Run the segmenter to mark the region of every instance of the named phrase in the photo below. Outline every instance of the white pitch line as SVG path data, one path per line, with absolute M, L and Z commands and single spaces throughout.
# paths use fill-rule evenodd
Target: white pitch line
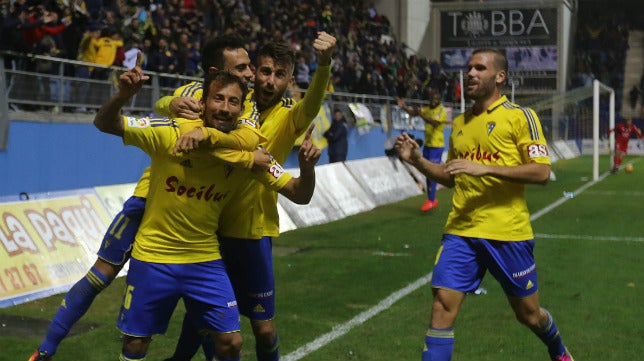
M 567 239 L 582 240 L 605 241 L 627 241 L 644 242 L 644 237 L 622 237 L 602 236 L 580 235 L 575 235 L 553 234 L 535 234 L 535 238 L 558 239 Z
M 332 341 L 342 336 L 350 331 L 354 327 L 362 324 L 379 313 L 391 307 L 394 303 L 425 285 L 431 281 L 432 272 L 422 277 L 405 287 L 393 293 L 373 307 L 359 314 L 347 322 L 334 327 L 333 330 L 302 346 L 289 354 L 285 355 L 282 359 L 285 361 L 296 361 L 323 347 Z
M 318 337 L 314 340 L 300 347 L 294 351 L 282 357 L 282 361 L 296 361 L 303 358 L 349 332 L 351 329 L 364 323 L 381 312 L 387 309 L 397 301 L 427 284 L 431 281 L 432 271 L 430 273 L 420 278 L 409 285 L 393 293 L 373 307 L 359 314 L 350 320 L 342 324 L 336 326 L 329 332 Z M 530 219 L 533 221 L 539 218 L 565 202 L 569 198 L 562 198 L 532 215 Z M 578 194 L 600 181 L 611 173 L 605 173 L 595 182 L 591 182 L 586 184 L 574 191 L 574 194 Z
M 533 221 L 548 213 L 557 207 L 569 200 L 570 198 L 564 196 L 546 207 L 536 212 L 531 215 L 530 220 Z M 592 186 L 601 181 L 611 174 L 607 172 L 601 175 L 597 181 L 592 181 L 583 185 L 577 189 L 572 192 L 573 196 L 579 195 Z

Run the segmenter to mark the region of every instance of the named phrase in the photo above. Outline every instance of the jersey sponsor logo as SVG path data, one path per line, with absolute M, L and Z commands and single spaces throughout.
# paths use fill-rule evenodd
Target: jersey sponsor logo
M 532 158 L 545 157 L 549 155 L 548 147 L 544 144 L 532 144 L 527 147 L 528 154 L 530 158 Z
M 148 118 L 144 118 L 126 117 L 126 121 L 128 125 L 128 127 L 133 128 L 146 128 L 150 126 L 150 122 Z
M 512 273 L 513 280 L 514 279 L 516 279 L 524 277 L 534 272 L 537 265 L 533 264 L 531 266 L 524 270 Z
M 195 187 L 182 184 L 176 176 L 171 176 L 166 179 L 166 186 L 165 190 L 172 193 L 176 193 L 177 196 L 189 198 L 193 198 L 200 200 L 218 202 L 226 198 L 228 191 L 224 192 L 215 192 L 215 184 L 213 184 Z
M 477 147 L 458 155 L 457 158 L 475 161 L 480 161 L 484 160 L 491 161 L 496 161 L 500 159 L 499 151 L 489 152 L 485 150 L 481 150 L 480 144 Z

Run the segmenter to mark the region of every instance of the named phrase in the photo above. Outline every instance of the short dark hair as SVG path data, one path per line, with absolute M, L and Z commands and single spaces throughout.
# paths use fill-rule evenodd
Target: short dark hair
M 258 62 L 261 57 L 269 57 L 273 59 L 277 64 L 283 65 L 287 67 L 294 67 L 296 60 L 296 53 L 290 46 L 285 43 L 279 42 L 269 42 L 260 49 L 257 60 Z
M 494 63 L 496 68 L 505 71 L 507 75 L 509 69 L 508 62 L 507 58 L 504 52 L 500 50 L 491 48 L 481 48 L 473 51 L 472 55 L 479 53 L 491 53 L 495 55 L 495 59 Z
M 217 69 L 218 70 L 209 71 L 206 76 L 203 83 L 202 99 L 206 101 L 209 95 L 210 89 L 211 84 L 215 84 L 222 87 L 232 84 L 238 84 L 243 93 L 241 98 L 242 102 L 245 100 L 248 92 L 248 87 L 239 77 L 234 75 L 228 71 L 221 70 Z
M 212 66 L 218 69 L 223 69 L 225 60 L 224 55 L 224 50 L 237 49 L 246 49 L 246 44 L 245 39 L 236 34 L 229 33 L 207 40 L 201 49 L 202 63 L 202 68 L 206 74 Z

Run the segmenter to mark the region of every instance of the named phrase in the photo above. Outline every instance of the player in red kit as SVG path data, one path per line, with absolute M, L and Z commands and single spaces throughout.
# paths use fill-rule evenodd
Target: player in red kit
M 640 129 L 633 124 L 631 118 L 626 118 L 624 123 L 619 123 L 612 129 L 608 131 L 608 135 L 609 134 L 614 131 L 615 133 L 615 138 L 616 142 L 613 166 L 611 170 L 612 173 L 616 173 L 618 170 L 622 162 L 624 157 L 627 153 L 628 149 L 628 144 L 632 134 L 636 134 L 639 139 L 643 139 L 643 135 Z

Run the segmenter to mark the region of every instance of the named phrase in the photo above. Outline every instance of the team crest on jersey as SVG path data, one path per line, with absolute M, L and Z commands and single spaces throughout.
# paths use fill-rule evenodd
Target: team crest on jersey
M 494 128 L 495 128 L 496 124 L 494 121 L 487 123 L 487 134 L 490 135 Z
M 126 117 L 126 122 L 130 128 L 146 128 L 150 126 L 150 122 L 149 118 L 141 118 L 129 117 L 130 116 Z

